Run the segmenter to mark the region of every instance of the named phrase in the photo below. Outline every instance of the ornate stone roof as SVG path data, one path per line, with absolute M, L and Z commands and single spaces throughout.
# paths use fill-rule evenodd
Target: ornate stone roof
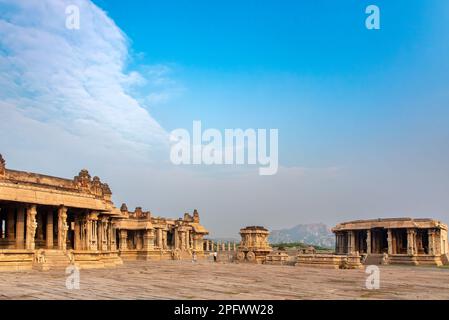
M 4 158 L 0 154 L 0 198 L 6 200 L 49 205 L 65 205 L 75 207 L 93 209 L 103 211 L 110 211 L 112 208 L 111 191 L 108 185 L 101 182 L 99 177 L 91 177 L 89 173 L 86 169 L 81 170 L 79 174 L 72 179 L 61 178 L 52 176 L 29 172 L 7 169 Z
M 426 218 L 411 218 L 403 217 L 401 218 L 383 218 L 363 220 L 357 220 L 340 223 L 331 230 L 334 232 L 348 230 L 357 230 L 377 228 L 432 228 L 440 228 L 446 230 L 448 226 L 437 220 Z

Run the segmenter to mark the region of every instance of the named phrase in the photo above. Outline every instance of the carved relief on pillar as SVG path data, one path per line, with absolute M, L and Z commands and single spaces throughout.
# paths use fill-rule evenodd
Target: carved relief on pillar
M 80 249 L 83 250 L 87 250 L 89 247 L 89 224 L 86 216 L 85 218 L 81 218 L 79 222 L 80 226 Z
M 186 230 L 185 235 L 185 249 L 188 250 L 192 249 L 193 247 L 193 243 L 192 234 L 188 231 L 190 230 Z
M 90 250 L 94 250 L 94 251 L 98 250 L 98 230 L 97 226 L 98 218 L 98 213 L 96 212 L 92 212 L 88 215 L 87 219 L 88 225 L 87 223 L 88 229 L 88 249 Z
M 203 235 L 201 234 L 193 234 L 193 240 L 192 249 L 195 251 L 204 251 L 204 244 Z
M 148 230 L 144 230 L 143 245 L 143 249 L 148 251 L 149 250 L 153 250 L 154 248 L 154 242 L 155 234 L 154 229 L 146 229 Z
M 128 234 L 127 230 L 125 230 L 121 229 L 119 232 L 119 246 L 120 250 L 127 250 L 127 240 Z
M 371 254 L 372 250 L 371 245 L 371 230 L 368 229 L 367 232 L 367 254 Z
M 116 231 L 114 223 L 112 221 L 108 221 L 108 231 L 109 235 L 108 248 L 109 250 L 113 250 L 113 251 L 117 250 L 116 237 Z
M 416 233 L 414 229 L 407 229 L 407 254 L 410 255 L 415 255 L 416 253 Z
M 178 237 L 179 239 L 177 248 L 179 248 L 183 250 L 185 250 L 187 246 L 186 242 L 185 231 L 178 230 Z
M 67 218 L 67 208 L 63 206 L 61 206 L 58 210 L 58 249 L 66 251 L 67 233 L 68 229 Z
M 391 229 L 388 229 L 387 232 L 387 238 L 388 250 L 388 254 L 393 254 L 393 233 Z
M 109 220 L 107 217 L 103 217 L 98 221 L 98 225 L 97 227 L 98 229 L 97 234 L 99 246 L 98 246 L 100 250 L 105 251 L 109 250 L 108 249 L 110 235 L 109 228 Z
M 434 255 L 438 254 L 436 252 L 435 231 L 434 229 L 429 229 L 428 232 L 428 247 L 429 249 L 428 254 L 430 255 Z
M 167 237 L 167 232 L 169 231 L 165 230 L 162 230 L 162 249 L 164 249 L 164 250 L 168 248 Z
M 37 224 L 36 218 L 37 212 L 36 205 L 32 205 L 27 208 L 27 218 L 26 239 L 26 249 L 33 250 L 35 249 L 35 239 Z
M 180 245 L 179 233 L 178 228 L 175 228 L 174 231 L 174 249 L 179 249 Z

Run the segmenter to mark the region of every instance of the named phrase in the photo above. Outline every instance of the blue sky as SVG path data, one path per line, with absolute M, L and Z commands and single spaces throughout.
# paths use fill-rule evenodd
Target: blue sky
M 349 143 L 361 148 L 371 148 L 370 141 L 374 139 L 387 143 L 392 135 L 396 135 L 398 126 L 411 125 L 424 117 L 440 118 L 447 115 L 447 108 L 440 109 L 416 103 L 419 99 L 429 101 L 430 92 L 441 92 L 448 85 L 447 56 L 447 4 L 443 1 L 374 1 L 381 8 L 381 30 L 375 31 L 365 29 L 365 8 L 373 1 L 301 1 L 228 1 L 224 3 L 205 1 L 141 1 L 131 6 L 121 1 L 97 1 L 129 37 L 134 54 L 143 53 L 131 64 L 168 64 L 173 66 L 172 76 L 184 89 L 175 98 L 162 104 L 149 106 L 152 113 L 165 128 L 190 127 L 192 120 L 201 119 L 206 126 L 219 128 L 236 127 L 275 127 L 281 130 L 282 162 L 287 165 L 304 164 L 310 166 L 331 165 L 334 157 L 337 163 L 343 160 L 339 154 L 343 144 Z M 324 154 L 329 161 L 323 161 Z
M 198 207 L 204 223 L 215 236 L 235 236 L 241 226 L 255 224 L 272 228 L 288 227 L 301 223 L 323 222 L 329 225 L 352 219 L 404 216 L 437 218 L 449 223 L 449 150 L 449 6 L 446 0 L 412 1 L 351 0 L 307 1 L 156 1 L 82 0 L 0 0 L 0 137 L 0 150 L 10 168 L 72 178 L 83 166 L 110 184 L 116 205 L 126 202 L 130 208 L 142 206 L 157 215 L 175 217 Z M 228 171 L 220 167 L 201 168 L 166 166 L 168 151 L 166 141 L 169 131 L 178 128 L 190 129 L 194 120 L 201 120 L 204 128 L 279 128 L 279 173 L 270 177 L 259 177 L 255 168 Z M 70 4 L 80 6 L 81 28 L 75 31 L 65 29 L 65 7 Z M 380 7 L 381 30 L 367 30 L 365 9 L 370 3 Z

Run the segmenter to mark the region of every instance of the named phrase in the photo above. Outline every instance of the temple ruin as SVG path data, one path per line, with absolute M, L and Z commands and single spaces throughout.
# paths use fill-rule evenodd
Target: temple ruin
M 203 252 L 203 236 L 209 233 L 199 222 L 199 213 L 195 210 L 193 215 L 185 214 L 183 218 L 177 220 L 157 217 L 153 217 L 150 212 L 143 212 L 141 207 L 130 213 L 124 204 L 121 209 L 116 208 L 112 201 L 112 193 L 108 185 L 102 182 L 99 177 L 91 177 L 87 170 L 81 170 L 79 174 L 72 179 L 65 179 L 39 174 L 7 169 L 3 158 L 0 154 L 0 270 L 25 270 L 34 268 L 43 270 L 72 263 L 82 268 L 93 268 L 113 266 L 120 264 L 127 259 L 180 259 L 190 255 L 195 251 L 199 257 Z
M 134 212 L 129 212 L 125 203 L 120 208 L 121 215 L 114 219 L 114 225 L 118 232 L 118 239 L 120 255 L 124 260 L 147 259 L 159 258 L 160 259 L 175 259 L 190 258 L 194 251 L 199 255 L 203 255 L 204 251 L 203 237 L 209 233 L 200 223 L 200 219 L 197 210 L 194 210 L 193 215 L 185 213 L 183 218 L 177 220 L 159 217 L 153 217 L 150 212 L 143 212 L 140 207 L 136 208 Z
M 429 219 L 393 218 L 389 219 L 360 220 L 342 223 L 338 224 L 332 231 L 336 234 L 336 245 L 335 252 L 339 255 L 360 255 L 365 264 L 383 263 L 388 264 L 439 265 L 448 263 L 447 259 L 448 251 L 448 229 L 446 225 L 437 220 Z

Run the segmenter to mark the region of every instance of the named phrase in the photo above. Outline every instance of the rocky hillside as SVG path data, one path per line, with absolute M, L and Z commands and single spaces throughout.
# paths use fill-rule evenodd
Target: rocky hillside
M 271 231 L 269 241 L 273 244 L 284 243 L 288 243 L 299 242 L 318 246 L 322 247 L 333 248 L 335 244 L 335 239 L 333 234 L 330 229 L 326 225 L 322 223 L 316 224 L 300 224 L 294 227 L 287 229 L 275 230 Z

